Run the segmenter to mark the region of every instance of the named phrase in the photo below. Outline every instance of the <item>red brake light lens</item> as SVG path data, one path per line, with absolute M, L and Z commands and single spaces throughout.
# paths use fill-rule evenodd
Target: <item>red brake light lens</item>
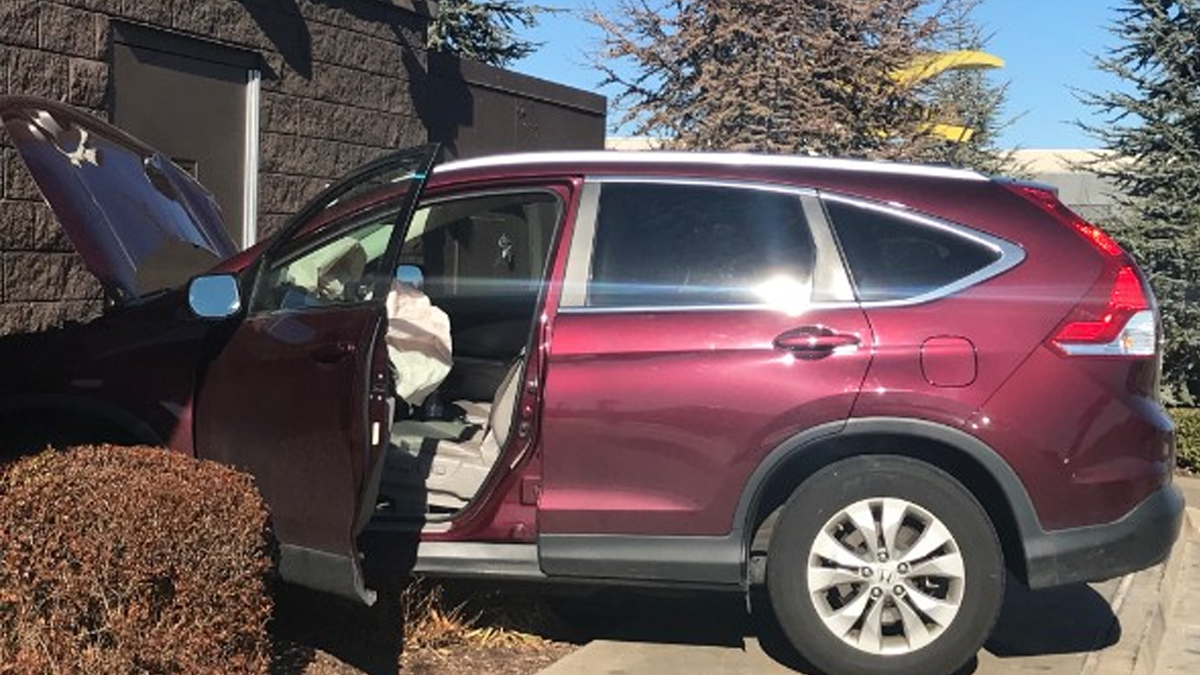
M 1154 356 L 1158 349 L 1158 322 L 1147 291 L 1132 262 L 1116 242 L 1098 227 L 1089 223 L 1062 203 L 1053 190 L 1029 184 L 1006 183 L 1005 187 L 1034 205 L 1057 221 L 1073 229 L 1104 257 L 1106 273 L 1055 332 L 1049 344 L 1067 356 Z
M 1121 267 L 1111 288 L 1107 303 L 1100 312 L 1089 312 L 1085 307 L 1081 313 L 1092 315 L 1087 319 L 1070 321 L 1059 330 L 1054 339 L 1055 343 L 1107 343 L 1114 339 L 1131 316 L 1139 311 L 1149 309 L 1149 305 L 1136 274 L 1129 265 Z
M 1113 257 L 1123 256 L 1123 251 L 1115 241 L 1098 227 L 1089 223 L 1062 203 L 1052 190 L 1030 185 L 1011 183 L 1006 185 L 1011 191 L 1026 199 L 1062 223 L 1071 227 L 1091 243 L 1098 251 Z
M 1141 281 L 1133 267 L 1127 264 L 1119 268 L 1115 277 L 1107 281 L 1101 281 L 1091 301 L 1085 300 L 1056 332 L 1050 343 L 1067 355 L 1145 356 L 1154 354 L 1157 348 L 1157 323 Z M 1106 300 L 1102 294 L 1104 282 L 1109 285 Z
M 1107 254 L 1114 257 L 1122 255 L 1123 251 L 1118 244 L 1099 228 L 1090 224 L 1076 216 L 1071 224 L 1077 231 L 1090 241 L 1098 248 Z

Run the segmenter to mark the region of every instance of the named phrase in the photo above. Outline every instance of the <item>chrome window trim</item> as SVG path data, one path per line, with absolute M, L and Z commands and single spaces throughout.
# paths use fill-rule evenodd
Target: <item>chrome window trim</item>
M 582 188 L 572 233 L 559 301 L 559 308 L 586 307 L 588 284 L 591 274 L 591 264 L 595 233 L 599 210 L 600 184 L 596 182 L 585 181 Z
M 970 240 L 997 253 L 997 259 L 983 268 L 950 283 L 919 295 L 892 300 L 865 301 L 858 303 L 865 309 L 915 306 L 942 299 L 1002 274 L 1020 264 L 1026 258 L 1024 249 L 1012 242 L 948 220 L 916 212 L 900 204 L 885 204 L 823 191 L 819 194 L 824 201 L 835 201 L 910 221 L 920 226 L 936 229 Z
M 816 264 L 814 264 L 812 286 L 814 299 L 823 294 L 829 297 L 813 302 L 832 303 L 853 303 L 856 299 L 851 279 L 827 214 L 818 196 L 814 194 L 801 196 L 802 205 L 816 249 Z
M 661 313 L 681 313 L 685 312 L 702 313 L 717 313 L 765 312 L 763 311 L 777 312 L 781 311 L 779 307 L 766 304 L 731 304 L 727 305 L 645 305 L 618 307 L 589 307 L 585 306 L 571 307 L 559 307 L 558 314 L 638 314 Z M 814 303 L 808 306 L 805 310 L 835 306 L 840 303 L 823 304 L 819 303 Z M 852 307 L 855 303 L 844 303 Z M 802 311 L 798 316 L 804 316 Z

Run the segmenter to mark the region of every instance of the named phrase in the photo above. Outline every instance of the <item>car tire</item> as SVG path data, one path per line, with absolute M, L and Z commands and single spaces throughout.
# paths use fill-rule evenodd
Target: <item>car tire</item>
M 822 469 L 799 486 L 784 506 L 771 537 L 767 565 L 768 594 L 782 630 L 803 658 L 828 675 L 944 675 L 954 671 L 976 655 L 994 625 L 1002 602 L 1005 577 L 999 543 L 989 517 L 970 492 L 945 472 L 926 463 L 902 457 L 872 456 L 845 459 Z

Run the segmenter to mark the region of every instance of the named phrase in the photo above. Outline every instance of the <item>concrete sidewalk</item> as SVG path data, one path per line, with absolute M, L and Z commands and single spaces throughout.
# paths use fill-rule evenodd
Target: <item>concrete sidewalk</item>
M 1179 675 L 1200 673 L 1200 528 L 1200 510 L 1190 508 L 1184 531 L 1169 563 L 1107 582 L 1032 592 L 1010 577 L 1001 617 L 989 642 L 964 672 L 979 675 L 1009 675 L 1028 672 L 1043 675 Z M 542 671 L 540 675 L 791 675 L 810 671 L 773 624 L 765 598 L 755 600 L 755 612 L 747 614 L 742 597 L 693 594 L 662 598 L 630 595 L 619 612 L 615 628 L 599 634 L 584 647 Z M 1177 483 L 1191 507 L 1200 507 L 1200 479 L 1178 479 Z
M 1185 524 L 1185 532 L 1168 562 L 1166 590 L 1160 601 L 1162 640 L 1150 654 L 1152 675 L 1194 675 L 1200 672 L 1200 479 L 1182 479 L 1178 483 L 1189 507 Z

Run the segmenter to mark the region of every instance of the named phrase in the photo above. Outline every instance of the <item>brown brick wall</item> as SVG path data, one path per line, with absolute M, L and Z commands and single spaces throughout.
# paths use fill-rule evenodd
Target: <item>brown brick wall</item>
M 404 0 L 1 0 L 0 5 L 0 92 L 35 95 L 68 102 L 106 118 L 110 107 L 111 21 L 128 21 L 213 41 L 261 54 L 264 63 L 260 115 L 259 236 L 268 235 L 319 189 L 351 168 L 390 149 L 426 142 L 427 134 L 416 104 L 425 58 L 423 37 L 428 18 Z M 0 132 L 0 334 L 39 329 L 95 315 L 101 307 L 99 286 L 80 264 L 8 141 Z

